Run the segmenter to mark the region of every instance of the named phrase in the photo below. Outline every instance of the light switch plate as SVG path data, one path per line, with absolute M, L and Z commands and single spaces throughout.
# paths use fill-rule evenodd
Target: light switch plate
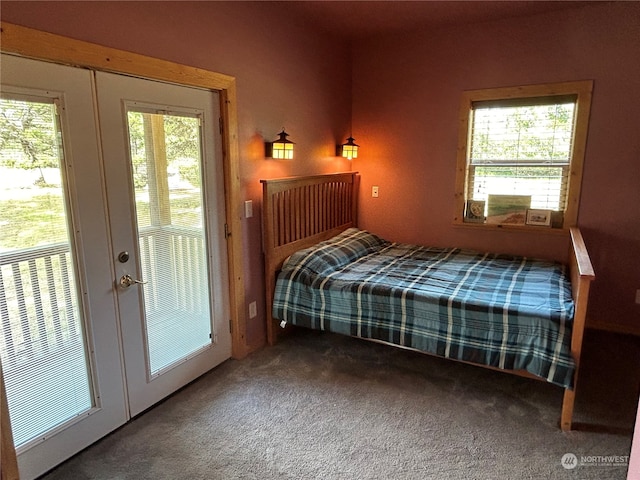
M 252 200 L 248 200 L 246 201 L 245 202 L 245 217 L 247 218 L 251 218 L 253 215 Z

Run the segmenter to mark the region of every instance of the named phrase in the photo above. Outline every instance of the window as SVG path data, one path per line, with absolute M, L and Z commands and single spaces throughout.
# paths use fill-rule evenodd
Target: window
M 490 224 L 502 226 L 517 225 L 534 228 L 541 224 L 563 229 L 576 224 L 592 87 L 592 81 L 479 90 L 464 92 L 461 106 L 456 194 L 455 223 Z
M 0 343 L 0 353 L 15 445 L 23 452 L 28 443 L 40 441 L 51 430 L 89 411 L 95 404 L 93 396 L 84 333 L 83 310 L 79 295 L 68 204 L 69 193 L 65 176 L 62 126 L 67 125 L 57 113 L 56 98 L 16 95 L 1 92 L 0 105 L 0 309 L 2 339 Z

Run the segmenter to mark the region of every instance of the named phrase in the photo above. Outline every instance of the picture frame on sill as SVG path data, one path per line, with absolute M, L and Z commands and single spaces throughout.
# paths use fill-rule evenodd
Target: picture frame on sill
M 464 222 L 477 223 L 485 223 L 485 218 L 484 214 L 485 210 L 485 201 L 475 200 L 467 200 L 465 205 Z
M 487 208 L 487 224 L 515 225 L 525 225 L 526 213 L 530 207 L 531 201 L 531 195 L 511 195 L 489 194 Z
M 526 225 L 540 226 L 551 227 L 552 217 L 552 211 L 544 209 L 528 209 L 526 216 Z

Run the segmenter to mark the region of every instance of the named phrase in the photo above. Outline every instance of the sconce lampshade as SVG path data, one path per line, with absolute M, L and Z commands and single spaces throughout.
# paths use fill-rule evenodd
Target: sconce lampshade
M 358 154 L 358 149 L 359 145 L 355 144 L 354 138 L 350 136 L 345 144 L 340 145 L 341 156 L 350 159 L 357 158 Z
M 290 135 L 283 130 L 279 135 L 278 139 L 271 143 L 265 143 L 265 149 L 266 156 L 276 159 L 293 159 L 293 147 L 294 143 L 286 138 Z

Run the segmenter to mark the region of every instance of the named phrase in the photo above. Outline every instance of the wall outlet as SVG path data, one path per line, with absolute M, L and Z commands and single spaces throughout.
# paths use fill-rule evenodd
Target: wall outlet
M 249 304 L 249 317 L 252 318 L 256 317 L 257 313 L 257 306 L 255 301 L 254 301 Z
M 636 292 L 635 298 L 635 302 L 636 304 L 640 304 L 640 289 L 637 289 Z
M 379 196 L 379 187 L 377 186 L 372 186 L 372 197 L 374 198 L 378 198 Z

